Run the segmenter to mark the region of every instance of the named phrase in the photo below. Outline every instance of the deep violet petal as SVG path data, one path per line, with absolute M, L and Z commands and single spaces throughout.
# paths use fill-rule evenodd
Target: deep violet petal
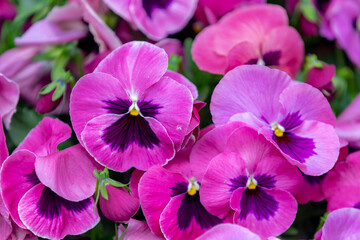
M 282 137 L 277 137 L 273 134 L 273 139 L 278 145 L 283 152 L 288 155 L 295 160 L 300 161 L 298 162 L 303 163 L 311 156 L 316 155 L 315 148 L 315 144 L 312 138 L 306 138 L 298 136 L 290 132 L 285 132 L 284 136 Z
M 267 193 L 259 187 L 255 188 L 257 189 L 252 190 L 246 189 L 243 193 L 240 203 L 241 211 L 239 215 L 240 220 L 245 219 L 249 213 L 253 213 L 257 220 L 262 220 L 264 219 L 269 220 L 270 216 L 273 217 L 279 208 L 279 204 L 271 195 Z
M 55 193 L 49 188 L 48 187 L 44 187 L 40 198 L 37 204 L 38 214 L 48 219 L 53 219 L 58 217 L 61 213 L 61 207 L 65 207 L 66 209 L 75 213 L 79 213 L 86 209 L 91 202 L 90 198 L 77 202 L 75 202 L 69 201 L 59 196 Z
M 306 180 L 309 184 L 314 185 L 318 184 L 322 182 L 326 175 L 327 174 L 325 174 L 318 176 L 312 176 L 304 174 L 301 171 L 302 177 L 303 175 L 304 180 Z
M 184 230 L 189 227 L 192 219 L 194 217 L 197 224 L 199 224 L 201 229 L 207 229 L 218 224 L 222 222 L 222 220 L 215 216 L 209 213 L 200 202 L 200 196 L 198 191 L 194 196 L 190 196 L 189 194 L 185 194 L 179 209 L 177 213 L 177 224 L 180 230 Z
M 355 208 L 356 208 L 360 209 L 360 202 L 359 202 L 355 204 L 354 207 Z
M 264 187 L 270 189 L 275 187 L 276 180 L 275 180 L 274 176 L 272 176 L 265 174 L 260 174 L 262 175 L 258 175 L 254 176 L 254 177 L 257 182 L 257 186 L 262 187 Z M 241 175 L 241 176 L 231 179 L 230 178 L 231 183 L 230 186 L 230 190 L 231 192 L 236 190 L 237 188 L 242 187 L 246 187 L 247 182 L 248 178 L 247 176 Z
M 294 113 L 288 114 L 280 123 L 280 125 L 284 127 L 286 131 L 288 131 L 300 125 L 303 121 L 301 120 L 301 116 L 298 111 Z
M 129 114 L 126 114 L 117 121 L 105 129 L 102 138 L 106 143 L 110 145 L 113 151 L 119 151 L 123 152 L 133 143 L 135 143 L 142 147 L 146 148 L 151 149 L 156 145 L 160 143 L 159 139 L 151 128 L 148 122 L 144 118 L 139 115 L 137 116 L 133 116 Z
M 155 8 L 166 9 L 172 1 L 173 0 L 142 0 L 142 4 L 149 18 L 151 18 L 152 14 L 152 13 Z
M 118 98 L 117 100 L 113 101 L 109 100 L 103 101 L 107 105 L 103 108 L 108 109 L 109 113 L 118 114 L 124 114 L 128 112 L 131 105 L 131 101 L 129 100 L 125 100 Z
M 229 180 L 231 181 L 230 187 L 230 191 L 232 192 L 236 190 L 237 188 L 242 187 L 246 187 L 248 177 L 243 175 L 240 176 Z

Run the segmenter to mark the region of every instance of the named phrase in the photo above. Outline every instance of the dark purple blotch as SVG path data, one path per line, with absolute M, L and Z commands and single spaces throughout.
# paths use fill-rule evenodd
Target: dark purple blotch
M 32 184 L 34 186 L 40 183 L 40 181 L 37 176 L 35 170 L 36 169 L 32 169 L 32 172 L 23 176 L 26 178 L 26 182 L 28 182 Z
M 269 194 L 264 190 L 259 187 L 255 188 L 257 189 L 252 190 L 246 189 L 243 193 L 241 198 L 240 205 L 241 210 L 239 216 L 240 220 L 246 219 L 248 214 L 252 213 L 258 221 L 261 220 L 269 220 L 270 217 L 273 217 L 279 208 L 279 203 Z
M 160 143 L 159 139 L 153 131 L 147 121 L 144 117 L 155 117 L 159 112 L 157 111 L 163 107 L 156 104 L 154 104 L 150 101 L 140 101 L 137 103 L 140 110 L 141 115 L 133 116 L 128 113 L 129 107 L 131 106 L 131 102 L 127 100 L 119 99 L 112 101 L 104 101 L 106 104 L 104 108 L 108 110 L 109 113 L 116 114 L 125 114 L 121 118 L 105 129 L 101 139 L 111 147 L 112 151 L 119 151 L 124 152 L 132 143 L 136 143 L 139 146 L 151 149 Z
M 185 193 L 179 208 L 177 212 L 177 224 L 180 230 L 184 231 L 189 227 L 193 217 L 198 225 L 199 224 L 201 229 L 208 229 L 222 222 L 223 220 L 209 213 L 200 202 L 200 197 L 199 192 L 192 196 L 187 193 L 187 188 L 188 184 L 185 182 L 179 182 L 169 189 L 173 190 L 171 196 L 172 197 Z
M 257 182 L 257 187 L 262 187 L 270 189 L 274 188 L 276 182 L 275 177 L 267 174 L 260 174 L 262 175 L 258 175 L 254 176 L 254 178 Z M 231 179 L 230 180 L 231 184 L 229 185 L 230 187 L 230 191 L 232 192 L 236 190 L 237 188 L 242 187 L 246 187 L 248 177 L 244 175 L 241 175 L 235 178 Z
M 53 219 L 59 217 L 61 213 L 62 207 L 66 208 L 67 210 L 72 212 L 76 214 L 78 214 L 85 210 L 90 204 L 91 202 L 90 198 L 77 202 L 73 202 L 65 199 L 59 196 L 55 193 L 49 188 L 48 187 L 44 187 L 40 198 L 37 204 L 37 212 L 42 216 L 48 219 Z
M 354 207 L 355 208 L 356 208 L 360 209 L 360 202 L 359 202 L 355 204 Z
M 263 53 L 262 59 L 264 62 L 265 66 L 278 66 L 281 64 L 279 63 L 281 56 L 281 51 L 271 51 L 264 54 Z M 253 58 L 255 59 L 250 59 L 249 61 L 244 64 L 249 65 L 257 64 L 259 59 L 257 58 Z
M 166 9 L 170 4 L 173 0 L 142 0 L 142 4 L 145 11 L 148 17 L 150 18 L 152 17 L 152 13 L 155 8 Z
M 281 150 L 292 158 L 300 162 L 300 163 L 304 163 L 310 156 L 316 155 L 315 148 L 315 144 L 313 139 L 309 138 L 301 137 L 291 132 L 291 130 L 301 125 L 303 121 L 302 122 L 301 116 L 298 111 L 287 115 L 279 124 L 285 128 L 284 136 L 278 138 L 274 133 L 273 139 L 278 145 Z

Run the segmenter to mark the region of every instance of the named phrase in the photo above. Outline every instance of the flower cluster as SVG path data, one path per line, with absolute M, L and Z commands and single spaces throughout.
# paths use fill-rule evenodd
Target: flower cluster
M 360 4 L 359 0 L 303 1 L 288 0 L 285 7 L 260 0 L 52 0 L 46 1 L 26 0 L 0 0 L 0 240 L 66 239 L 68 235 L 80 235 L 86 239 L 186 239 L 190 240 L 221 239 L 281 239 L 314 238 L 318 240 L 360 238 L 360 62 Z

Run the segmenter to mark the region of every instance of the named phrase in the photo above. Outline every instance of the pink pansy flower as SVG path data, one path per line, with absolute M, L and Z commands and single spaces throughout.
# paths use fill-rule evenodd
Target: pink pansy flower
M 57 145 L 71 136 L 71 128 L 57 119 L 44 118 L 28 135 L 11 156 L 6 159 L 1 170 L 1 189 L 4 202 L 14 222 L 24 229 L 28 229 L 38 236 L 45 238 L 62 239 L 68 234 L 73 235 L 80 234 L 94 227 L 100 219 L 94 208 L 94 201 L 92 197 L 94 193 L 96 180 L 92 173 L 95 166 L 92 159 L 85 150 L 79 144 L 57 152 Z
M 280 152 L 261 135 L 251 128 L 247 127 L 236 127 L 225 141 L 224 151 L 212 158 L 207 168 L 201 183 L 200 196 L 201 201 L 205 208 L 212 214 L 220 218 L 224 218 L 229 215 L 232 216 L 235 223 L 247 228 L 258 235 L 263 238 L 279 235 L 288 229 L 294 220 L 297 212 L 297 203 L 292 193 L 297 192 L 299 184 L 301 184 L 303 180 L 298 169 L 287 162 Z M 197 166 L 197 162 L 203 161 L 200 157 L 200 153 L 193 153 L 191 157 L 191 163 Z M 219 135 L 217 139 L 223 137 Z M 209 159 L 208 155 L 204 158 Z M 206 147 L 210 148 L 211 144 Z
M 7 129 L 11 128 L 10 127 L 11 119 L 13 115 L 16 111 L 16 107 L 18 102 L 20 93 L 19 90 L 18 84 L 12 81 L 5 76 L 1 73 L 0 74 L 0 115 L 2 118 Z
M 344 139 L 348 142 L 350 147 L 358 149 L 360 148 L 360 94 L 356 96 L 356 97 L 346 109 L 338 116 L 336 124 L 336 128 L 335 128 L 338 135 L 340 137 Z
M 120 1 L 114 0 L 104 0 L 111 10 L 126 20 L 132 23 L 150 38 L 153 40 L 160 40 L 166 37 L 170 34 L 176 33 L 183 29 L 193 15 L 195 11 L 197 3 L 197 0 L 124 0 Z
M 262 240 L 259 236 L 252 232 L 248 229 L 235 224 L 225 223 L 216 226 L 211 229 L 196 239 L 197 240 L 205 240 L 209 239 L 224 240 L 236 239 L 257 240 Z
M 315 236 L 315 240 L 337 240 L 342 239 L 353 240 L 360 239 L 360 209 L 350 208 L 344 208 L 333 211 L 329 214 L 326 221 L 321 229 Z
M 119 225 L 118 230 L 118 237 L 122 236 L 121 240 L 137 240 L 141 239 L 152 240 L 164 240 L 165 238 L 161 236 L 157 236 L 153 234 L 146 223 L 138 220 L 132 219 L 131 218 L 126 229 L 123 225 Z
M 269 66 L 283 70 L 293 77 L 295 77 L 300 69 L 304 56 L 304 45 L 300 36 L 294 28 L 288 26 L 288 20 L 286 12 L 282 7 L 268 4 L 264 5 L 261 4 L 238 9 L 228 14 L 217 23 L 206 28 L 195 38 L 192 49 L 192 53 L 194 60 L 201 70 L 208 71 L 212 73 L 223 74 L 237 66 L 247 64 L 257 64 Z
M 307 175 L 322 175 L 333 167 L 338 157 L 339 151 L 339 141 L 334 129 L 335 117 L 328 102 L 321 92 L 307 84 L 295 82 L 284 72 L 263 66 L 253 65 L 238 67 L 226 74 L 216 87 L 213 94 L 210 107 L 214 123 L 218 126 L 231 121 L 242 121 L 256 129 L 281 151 L 290 163 L 298 167 Z
M 338 162 L 335 167 L 327 174 L 322 186 L 325 197 L 328 202 L 327 207 L 328 211 L 332 211 L 336 209 L 347 207 L 355 207 L 360 209 L 360 151 L 358 151 L 348 155 L 345 161 Z
M 199 167 L 189 163 L 189 150 L 192 148 L 187 148 L 177 153 L 174 159 L 165 167 L 155 166 L 146 171 L 140 180 L 138 188 L 141 206 L 145 217 L 150 228 L 153 233 L 158 236 L 164 235 L 166 239 L 187 239 L 192 240 L 199 236 L 214 226 L 224 221 L 223 220 L 209 213 L 204 207 L 200 201 L 199 189 L 201 189 L 200 176 L 195 174 L 192 170 Z
M 332 0 L 329 5 L 325 13 L 325 20 L 322 26 L 321 34 L 330 39 L 335 38 L 339 46 L 345 51 L 352 62 L 360 69 L 360 0 L 349 0 L 345 1 L 341 0 Z
M 227 0 L 223 1 L 213 0 L 199 0 L 198 6 L 196 11 L 195 14 L 195 18 L 199 20 L 200 20 L 207 25 L 207 23 L 212 24 L 213 24 L 224 15 L 229 12 L 238 7 L 249 6 L 247 5 L 257 4 L 261 4 L 266 3 L 266 0 Z
M 79 80 L 72 92 L 70 106 L 70 114 L 75 132 L 80 142 L 97 161 L 108 168 L 118 171 L 125 171 L 132 167 L 145 170 L 154 165 L 162 165 L 174 157 L 175 151 L 180 148 L 190 123 L 193 101 L 192 95 L 187 87 L 166 75 L 167 63 L 167 55 L 164 50 L 145 42 L 132 42 L 126 44 L 114 51 L 101 62 L 93 73 L 86 75 Z

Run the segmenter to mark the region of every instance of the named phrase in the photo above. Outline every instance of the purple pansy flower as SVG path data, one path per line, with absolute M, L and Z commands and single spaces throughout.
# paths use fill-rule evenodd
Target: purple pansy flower
M 118 230 L 118 236 L 120 239 L 120 235 L 122 240 L 135 240 L 139 239 L 154 240 L 164 240 L 165 238 L 161 236 L 157 236 L 153 234 L 149 228 L 149 226 L 145 222 L 133 219 L 130 219 L 130 220 L 126 229 L 123 225 L 119 225 Z
M 321 92 L 307 84 L 295 82 L 284 72 L 263 66 L 249 65 L 238 67 L 227 73 L 214 90 L 210 107 L 214 123 L 218 126 L 231 121 L 242 121 L 256 129 L 281 151 L 290 163 L 298 167 L 307 175 L 322 175 L 333 167 L 338 157 L 339 151 L 339 141 L 334 129 L 335 117 L 328 102 Z
M 5 205 L 15 223 L 24 229 L 28 229 L 38 236 L 54 239 L 63 239 L 67 234 L 75 235 L 80 234 L 94 227 L 100 219 L 94 208 L 94 201 L 92 197 L 94 193 L 96 180 L 92 173 L 96 166 L 86 151 L 79 144 L 57 152 L 57 145 L 71 136 L 71 128 L 57 119 L 44 118 L 28 135 L 11 156 L 6 159 L 1 170 L 1 189 Z
M 201 188 L 200 177 L 194 173 L 193 169 L 198 167 L 189 163 L 189 153 L 190 147 L 178 152 L 174 159 L 165 167 L 155 166 L 151 168 L 144 174 L 140 180 L 138 189 L 142 210 L 152 232 L 160 237 L 163 233 L 166 239 L 194 239 L 224 220 L 217 217 L 209 213 L 204 207 L 200 201 L 199 189 Z
M 220 240 L 239 239 L 254 240 L 258 240 L 262 239 L 259 236 L 252 232 L 248 229 L 235 224 L 225 223 L 216 226 L 199 237 L 195 240 L 202 240 L 213 239 Z
M 291 194 L 298 191 L 298 187 L 303 181 L 300 173 L 298 169 L 287 162 L 280 152 L 261 135 L 251 128 L 245 126 L 239 127 L 231 123 L 227 126 L 221 126 L 222 130 L 217 130 L 217 137 L 212 139 L 212 142 L 222 138 L 225 143 L 224 150 L 215 156 L 210 152 L 209 156 L 205 156 L 206 161 L 211 158 L 201 183 L 200 196 L 201 202 L 208 211 L 218 217 L 223 218 L 229 215 L 233 217 L 233 222 L 249 229 L 263 238 L 279 235 L 289 228 L 295 218 L 297 210 L 297 201 Z M 203 156 L 199 151 L 197 146 L 191 156 L 191 163 L 197 166 L 197 163 L 203 161 Z M 199 142 L 204 147 L 204 141 L 210 143 L 207 147 L 211 148 L 213 145 L 205 135 Z M 219 135 L 227 132 L 231 134 Z
M 195 11 L 197 3 L 197 0 L 124 0 L 120 1 L 116 0 L 104 0 L 111 10 L 126 20 L 132 23 L 150 38 L 154 40 L 160 40 L 171 34 L 176 33 L 183 29 L 193 15 Z
M 79 80 L 72 91 L 70 106 L 70 114 L 75 132 L 80 142 L 97 161 L 111 169 L 118 171 L 125 171 L 132 167 L 144 170 L 158 164 L 162 165 L 174 157 L 175 151 L 180 149 L 182 143 L 190 122 L 193 102 L 192 94 L 188 87 L 174 80 L 166 74 L 167 64 L 167 55 L 164 50 L 145 42 L 132 42 L 126 44 L 114 51 L 101 62 L 93 73 L 86 75 Z

